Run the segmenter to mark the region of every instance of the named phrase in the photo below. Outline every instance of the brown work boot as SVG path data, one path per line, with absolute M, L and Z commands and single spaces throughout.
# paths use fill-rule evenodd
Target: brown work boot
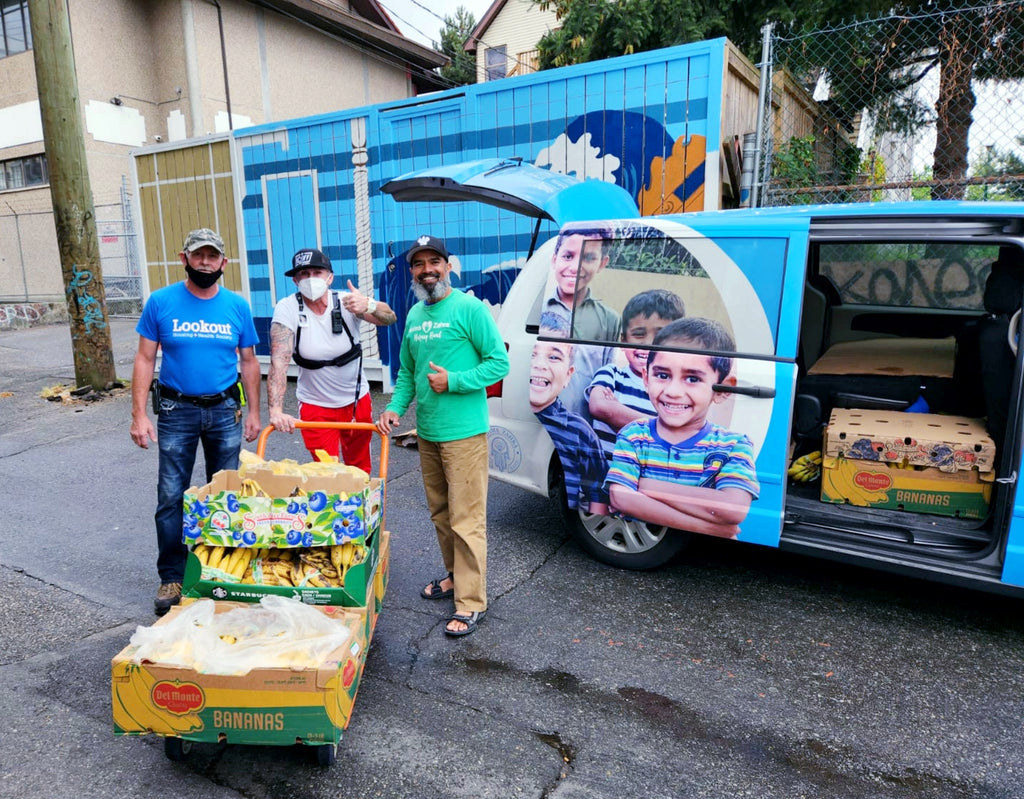
M 171 606 L 179 604 L 181 598 L 182 588 L 181 583 L 168 583 L 160 586 L 157 592 L 154 604 L 155 612 L 157 616 L 162 616 L 168 612 Z

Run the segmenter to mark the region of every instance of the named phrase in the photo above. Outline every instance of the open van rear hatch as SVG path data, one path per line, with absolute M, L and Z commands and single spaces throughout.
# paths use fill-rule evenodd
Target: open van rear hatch
M 605 218 L 630 218 L 639 216 L 639 210 L 634 199 L 622 188 L 615 184 L 595 179 L 584 180 L 524 163 L 521 158 L 490 158 L 450 165 L 433 167 L 404 174 L 393 179 L 380 188 L 399 202 L 478 202 L 493 206 L 537 220 L 528 256 L 533 254 L 541 222 L 547 220 L 561 226 L 568 222 Z

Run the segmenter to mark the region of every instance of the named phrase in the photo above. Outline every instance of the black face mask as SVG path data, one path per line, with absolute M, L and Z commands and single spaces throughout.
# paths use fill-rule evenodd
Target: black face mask
M 188 278 L 201 289 L 205 289 L 211 287 L 219 280 L 223 273 L 223 269 L 218 269 L 217 271 L 210 273 L 199 271 L 187 264 L 185 267 Z

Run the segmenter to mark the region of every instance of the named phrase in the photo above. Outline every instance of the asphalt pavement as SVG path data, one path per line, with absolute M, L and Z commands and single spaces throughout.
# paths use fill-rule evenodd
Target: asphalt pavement
M 351 721 L 333 766 L 321 769 L 293 748 L 198 745 L 183 764 L 166 760 L 160 738 L 115 738 L 110 707 L 110 661 L 138 627 L 154 621 L 156 451 L 138 449 L 128 437 L 130 401 L 124 390 L 94 401 L 47 401 L 41 391 L 75 381 L 67 326 L 0 332 L 0 670 L 0 797 L 98 799 L 132 797 L 375 797 L 421 799 L 752 797 L 759 799 L 1018 799 L 1024 773 L 1024 604 L 1012 600 L 834 565 L 731 542 L 699 541 L 676 564 L 640 575 L 604 567 L 587 558 L 565 533 L 553 502 L 492 481 L 489 503 L 490 612 L 475 635 L 452 641 L 441 633 L 447 606 L 418 598 L 419 588 L 441 571 L 413 449 L 392 447 L 388 473 L 387 527 L 392 531 L 391 579 Z M 111 328 L 117 374 L 129 378 L 135 343 L 134 320 L 112 319 Z M 267 456 L 307 459 L 298 436 L 272 434 Z

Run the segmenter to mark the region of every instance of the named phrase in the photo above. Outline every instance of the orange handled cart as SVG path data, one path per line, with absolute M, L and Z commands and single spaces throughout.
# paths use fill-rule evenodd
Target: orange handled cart
M 388 580 L 390 544 L 385 522 L 385 489 L 389 448 L 388 436 L 381 435 L 378 476 L 369 478 L 346 470 L 312 469 L 298 476 L 270 468 L 247 467 L 244 478 L 236 469 L 217 473 L 208 485 L 188 490 L 183 499 L 185 541 L 190 544 L 181 604 L 149 628 L 169 624 L 197 600 L 213 599 L 216 614 L 252 605 L 267 596 L 284 596 L 312 606 L 347 629 L 343 643 L 318 661 L 262 664 L 242 674 L 226 674 L 168 660 L 138 658 L 139 647 L 132 643 L 112 659 L 112 698 L 115 735 L 163 735 L 167 758 L 182 760 L 196 742 L 310 746 L 320 764 L 331 765 L 349 720 Z M 298 423 L 295 427 L 377 431 L 373 423 Z M 256 453 L 263 459 L 272 427 L 265 428 L 257 440 Z M 281 563 L 291 563 L 287 576 Z

